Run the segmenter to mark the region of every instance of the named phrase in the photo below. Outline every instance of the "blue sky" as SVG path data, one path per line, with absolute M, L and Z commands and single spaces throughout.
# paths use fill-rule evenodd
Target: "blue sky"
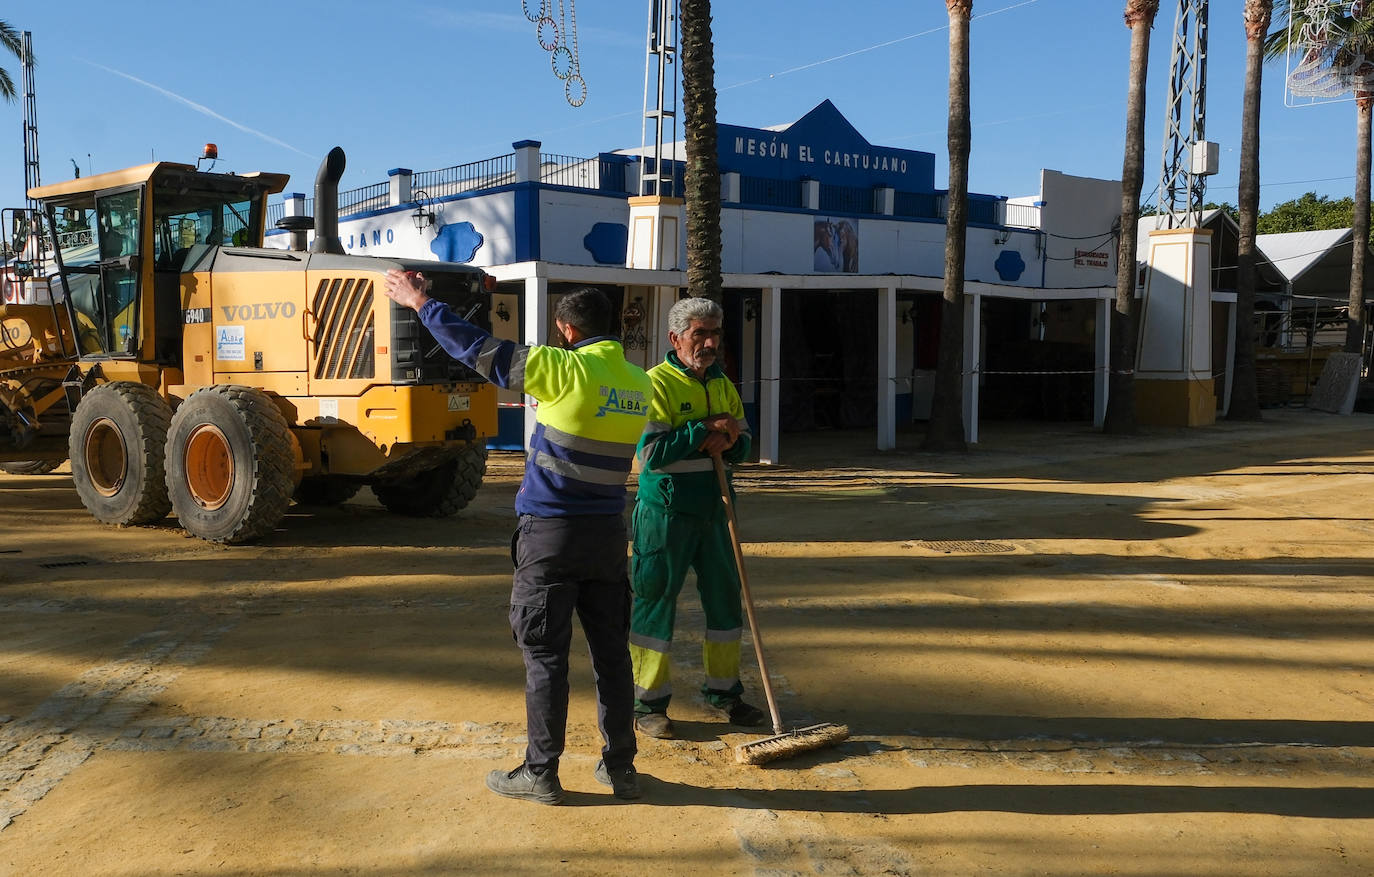
M 545 151 L 578 156 L 640 144 L 647 1 L 582 0 L 575 5 L 580 68 L 589 90 L 581 108 L 569 106 L 518 0 L 245 2 L 231 5 L 141 0 L 135 15 L 123 4 L 79 0 L 8 8 L 9 24 L 33 32 L 42 177 L 45 184 L 71 178 L 74 161 L 84 175 L 159 160 L 193 163 L 205 141 L 218 143 L 221 170 L 290 172 L 289 191 L 310 192 L 320 160 L 336 144 L 349 154 L 344 189 L 381 182 L 392 167 L 432 170 L 507 153 L 513 140 L 541 140 Z M 719 122 L 761 127 L 791 122 L 828 97 L 873 144 L 934 152 L 938 187 L 946 184 L 947 17 L 943 1 L 716 0 L 714 19 Z M 1123 0 L 976 0 L 971 31 L 973 141 L 969 187 L 975 192 L 1015 196 L 1037 192 L 1040 168 L 1115 180 L 1121 174 L 1129 34 L 1122 21 Z M 1342 198 L 1353 188 L 1355 109 L 1350 101 L 1297 108 L 1285 107 L 1282 63 L 1266 65 L 1262 114 L 1261 205 L 1266 208 L 1309 191 Z M 1211 12 L 1207 136 L 1221 145 L 1221 171 L 1209 184 L 1208 200 L 1235 202 L 1245 41 L 1238 2 L 1221 2 Z M 1147 114 L 1146 197 L 1158 183 L 1174 3 L 1164 0 L 1152 37 Z M 0 206 L 19 206 L 23 198 L 22 103 L 1 106 Z M 19 83 L 17 60 L 3 62 Z

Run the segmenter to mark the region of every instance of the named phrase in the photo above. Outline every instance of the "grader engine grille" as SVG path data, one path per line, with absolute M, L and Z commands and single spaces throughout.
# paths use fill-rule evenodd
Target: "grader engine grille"
M 417 312 L 392 302 L 391 313 L 391 367 L 394 382 L 404 384 L 426 384 L 485 381 L 482 376 L 447 353 L 420 320 Z M 426 273 L 429 283 L 428 293 L 459 316 L 490 332 L 490 295 L 482 291 L 479 272 L 473 270 L 455 271 L 434 270 Z
M 350 278 L 334 278 L 320 281 L 311 307 L 316 317 L 313 375 L 316 380 L 373 378 L 375 369 L 374 348 L 374 315 L 373 310 L 374 286 L 371 280 Z

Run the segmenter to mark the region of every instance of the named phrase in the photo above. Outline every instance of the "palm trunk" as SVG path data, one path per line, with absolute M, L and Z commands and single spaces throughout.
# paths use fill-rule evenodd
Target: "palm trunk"
M 1364 282 L 1366 255 L 1369 245 L 1370 221 L 1371 110 L 1374 96 L 1361 91 L 1357 96 L 1357 153 L 1356 182 L 1352 228 L 1352 253 L 1348 308 L 1349 312 L 1344 350 L 1351 353 L 1362 353 L 1365 329 Z
M 1115 311 L 1111 322 L 1109 396 L 1104 422 L 1104 432 L 1112 434 L 1130 434 L 1138 431 L 1134 406 L 1134 369 L 1136 360 L 1137 312 L 1135 303 L 1137 246 L 1136 238 L 1143 173 L 1145 96 L 1151 26 L 1159 4 L 1134 0 L 1127 8 L 1126 21 L 1132 32 L 1129 70 L 1125 152 L 1123 162 L 1122 205 L 1117 265 Z
M 684 186 L 687 232 L 687 279 L 690 294 L 719 301 L 722 297 L 720 207 L 720 178 L 717 149 L 716 104 L 710 0 L 680 0 L 681 43 L 686 164 Z
M 1239 243 L 1238 250 L 1237 302 L 1235 316 L 1235 352 L 1233 364 L 1232 391 L 1227 417 L 1232 420 L 1256 421 L 1261 419 L 1256 378 L 1254 308 L 1256 281 L 1256 233 L 1259 199 L 1260 96 L 1261 92 L 1264 36 L 1268 30 L 1272 11 L 1272 0 L 1249 3 L 1245 12 L 1247 41 L 1240 156 L 1238 204 Z
M 922 449 L 930 451 L 966 450 L 963 399 L 964 268 L 967 230 L 968 165 L 971 141 L 968 39 L 972 0 L 947 0 L 949 20 L 949 69 L 947 138 L 949 158 L 949 183 L 947 199 L 943 296 L 936 372 L 931 417 Z

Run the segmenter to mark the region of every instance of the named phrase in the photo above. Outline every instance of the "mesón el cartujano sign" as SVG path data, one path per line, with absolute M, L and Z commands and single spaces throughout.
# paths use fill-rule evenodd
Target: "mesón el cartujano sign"
M 859 187 L 884 186 L 907 192 L 933 192 L 935 155 L 931 153 L 871 145 L 844 117 L 830 101 L 826 100 L 795 122 L 783 129 L 774 130 L 718 124 L 718 159 L 721 171 L 775 179 L 798 179 L 808 177 L 827 184 Z

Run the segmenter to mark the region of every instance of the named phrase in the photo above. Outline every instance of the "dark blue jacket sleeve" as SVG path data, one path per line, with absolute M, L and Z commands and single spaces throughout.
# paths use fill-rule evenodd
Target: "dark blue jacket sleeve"
M 461 318 L 442 302 L 431 298 L 419 311 L 421 321 L 448 354 L 476 371 L 488 381 L 501 387 L 519 391 L 524 390 L 524 374 L 530 348 L 516 343 L 497 339 L 481 328 Z

